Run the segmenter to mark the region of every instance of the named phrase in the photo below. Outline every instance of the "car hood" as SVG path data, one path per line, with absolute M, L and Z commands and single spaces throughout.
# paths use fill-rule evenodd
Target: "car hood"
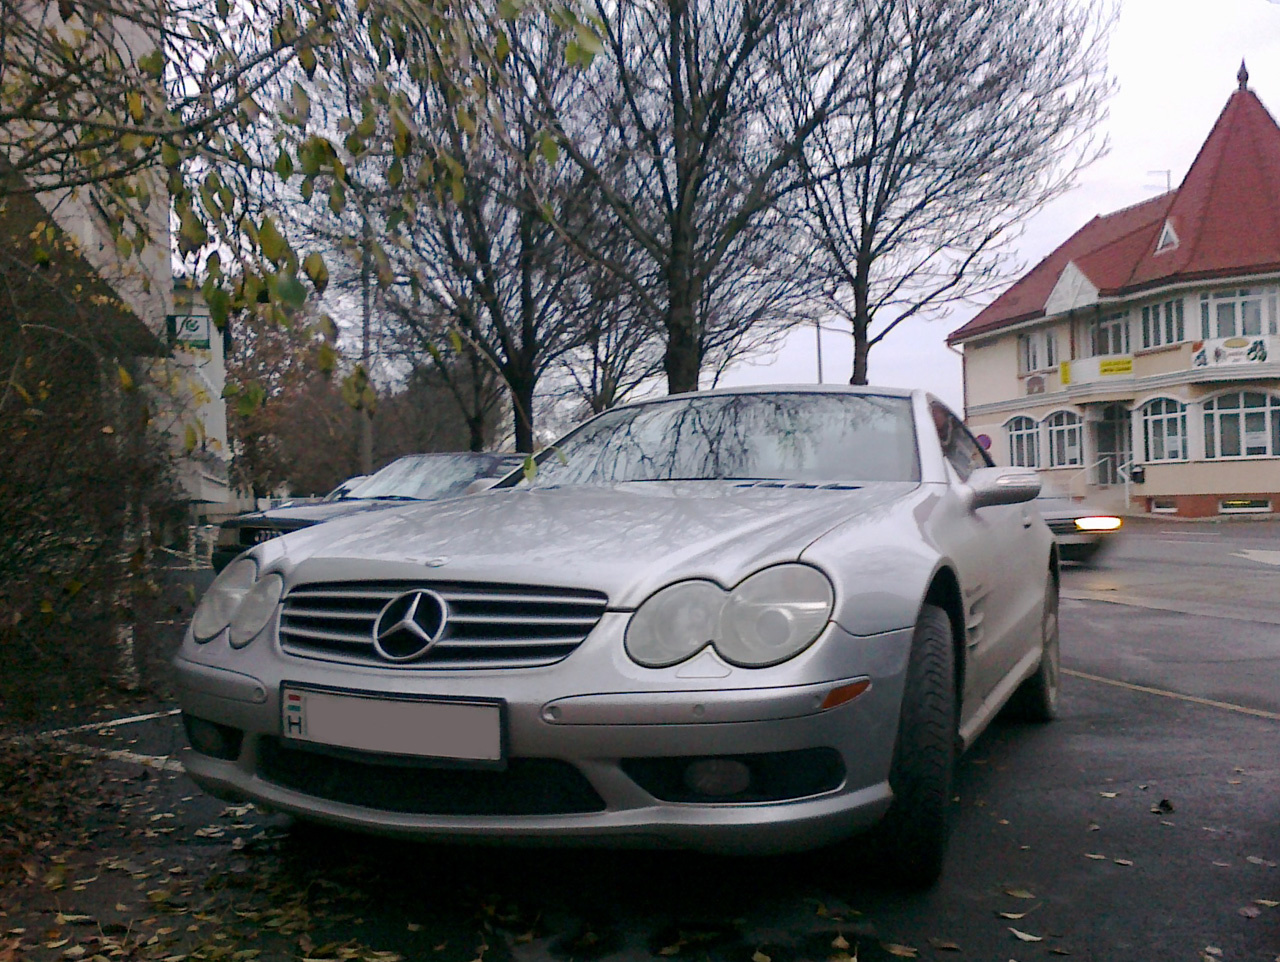
M 224 527 L 278 528 L 285 530 L 294 530 L 349 515 L 404 505 L 401 501 L 352 499 L 324 503 L 320 502 L 282 507 L 239 515 L 222 523 Z
M 850 490 L 751 487 L 729 482 L 650 482 L 602 486 L 500 490 L 424 507 L 400 507 L 299 532 L 263 546 L 265 564 L 276 558 L 301 581 L 427 576 L 433 579 L 545 585 L 604 591 L 614 607 L 630 607 L 667 582 L 690 577 L 709 578 L 729 587 L 764 565 L 797 559 L 804 548 L 830 529 L 859 516 L 880 515 L 917 486 L 913 483 L 881 484 Z

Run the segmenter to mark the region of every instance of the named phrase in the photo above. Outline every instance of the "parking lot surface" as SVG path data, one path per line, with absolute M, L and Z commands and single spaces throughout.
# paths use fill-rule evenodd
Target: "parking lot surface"
M 931 892 L 907 896 L 878 882 L 872 853 L 855 841 L 838 852 L 768 859 L 715 858 L 676 852 L 613 852 L 410 845 L 314 829 L 206 798 L 176 768 L 183 740 L 172 714 L 72 733 L 44 743 L 72 747 L 93 791 L 78 817 L 88 820 L 77 845 L 41 854 L 34 878 L 5 892 L 0 907 L 0 958 L 64 958 L 393 959 L 719 959 L 744 961 L 926 959 L 1274 960 L 1280 957 L 1280 685 L 1280 569 L 1280 525 L 1183 525 L 1142 523 L 1097 568 L 1064 571 L 1062 718 L 1045 727 L 997 722 L 962 760 L 956 783 L 952 848 L 943 879 Z

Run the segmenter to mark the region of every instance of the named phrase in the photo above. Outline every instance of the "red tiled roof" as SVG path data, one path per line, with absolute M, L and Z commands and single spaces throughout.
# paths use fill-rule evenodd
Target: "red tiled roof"
M 947 340 L 952 343 L 1045 315 L 1044 306 L 1068 263 L 1073 262 L 1103 296 L 1119 296 L 1174 282 L 1280 270 L 1280 128 L 1254 93 L 1243 86 L 1231 96 L 1180 186 L 1175 191 L 1108 215 L 1094 218 Z M 1179 239 L 1178 247 L 1157 254 L 1155 249 L 1167 219 Z

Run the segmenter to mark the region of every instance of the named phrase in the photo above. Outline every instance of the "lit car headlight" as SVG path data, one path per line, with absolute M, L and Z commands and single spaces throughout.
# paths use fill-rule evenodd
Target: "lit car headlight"
M 727 599 L 724 590 L 709 581 L 685 581 L 660 590 L 644 602 L 631 618 L 626 633 L 626 648 L 632 659 L 645 667 L 665 667 L 685 660 L 698 652 L 713 640 L 719 620 Z
M 1075 525 L 1078 530 L 1092 532 L 1119 530 L 1123 522 L 1121 518 L 1113 516 L 1091 516 L 1075 519 Z
M 752 574 L 729 593 L 709 581 L 693 580 L 668 586 L 647 599 L 632 617 L 626 632 L 626 649 L 631 659 L 648 668 L 668 667 L 692 657 L 710 643 L 727 662 L 744 667 L 763 667 L 783 662 L 805 649 L 818 637 L 831 616 L 834 600 L 830 581 L 816 569 L 801 564 L 783 564 Z
M 228 627 L 241 603 L 256 581 L 257 563 L 250 558 L 241 558 L 233 562 L 218 575 L 200 602 L 193 617 L 192 630 L 197 641 L 206 642 Z
M 283 591 L 283 579 L 277 574 L 269 574 L 254 585 L 243 597 L 230 622 L 230 644 L 236 648 L 244 647 L 265 627 L 273 614 Z
M 719 630 L 714 642 L 717 652 L 727 661 L 738 666 L 761 667 L 778 663 L 793 657 L 816 640 L 828 621 L 833 609 L 833 590 L 827 578 L 814 568 L 797 564 L 786 564 L 766 569 L 747 578 L 732 591 L 721 615 Z

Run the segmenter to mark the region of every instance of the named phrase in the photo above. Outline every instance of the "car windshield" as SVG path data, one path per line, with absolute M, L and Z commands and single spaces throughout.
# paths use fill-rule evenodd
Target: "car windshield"
M 510 470 L 501 459 L 490 457 L 477 457 L 459 454 L 429 454 L 399 458 L 350 488 L 339 500 L 365 499 L 378 500 L 421 500 L 442 498 L 462 494 L 469 484 L 478 478 L 492 476 Z
M 911 406 L 907 398 L 868 395 L 795 392 L 697 396 L 673 401 L 662 401 L 608 412 L 587 423 L 541 457 L 536 477 L 528 483 L 538 487 L 648 481 L 729 479 L 794 481 L 816 483 L 890 481 L 918 481 L 920 476 Z

